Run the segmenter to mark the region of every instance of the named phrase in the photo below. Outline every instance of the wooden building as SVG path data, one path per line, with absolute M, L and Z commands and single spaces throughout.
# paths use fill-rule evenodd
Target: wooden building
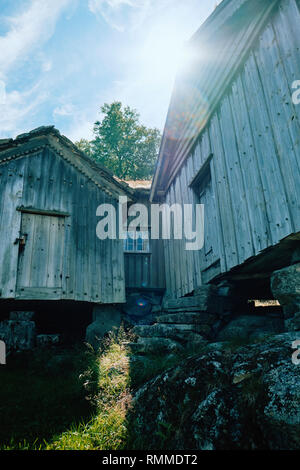
M 193 292 L 198 286 L 223 279 L 239 280 L 264 279 L 269 283 L 270 273 L 300 259 L 299 253 L 300 233 L 300 106 L 293 103 L 294 82 L 300 79 L 300 0 L 223 0 L 190 41 L 188 46 L 192 58 L 178 76 L 172 96 L 151 193 L 151 201 L 170 203 L 201 203 L 205 205 L 205 236 L 204 249 L 197 251 L 186 251 L 181 240 L 165 241 L 166 283 L 168 296 L 180 297 Z
M 117 208 L 119 195 L 132 196 L 126 185 L 118 181 L 106 170 L 94 163 L 82 153 L 71 142 L 52 127 L 42 127 L 14 139 L 0 141 L 0 232 L 1 236 L 0 253 L 0 286 L 2 299 L 29 300 L 69 300 L 108 304 L 125 302 L 125 294 L 123 243 L 119 240 L 99 240 L 96 235 L 96 227 L 99 219 L 96 215 L 96 208 L 103 203 L 111 203 Z
M 97 237 L 96 229 L 99 218 L 96 213 L 99 205 L 109 203 L 115 207 L 117 218 L 119 214 L 118 204 L 120 195 L 128 198 L 128 207 L 135 202 L 149 202 L 149 191 L 132 188 L 116 178 L 106 169 L 100 166 L 85 155 L 68 139 L 52 126 L 35 129 L 14 139 L 5 139 L 0 141 L 0 312 L 6 309 L 6 313 L 11 310 L 13 301 L 27 309 L 35 308 L 45 313 L 45 301 L 56 301 L 55 308 L 64 311 L 66 303 L 72 304 L 71 311 L 80 313 L 80 303 L 85 302 L 91 306 L 83 311 L 90 311 L 93 305 L 126 303 L 126 288 L 132 288 L 145 290 L 154 288 L 163 289 L 165 275 L 162 250 L 159 241 L 130 249 L 128 240 L 118 238 L 101 240 Z M 153 267 L 160 260 L 160 269 Z M 42 308 L 35 306 L 42 301 Z
M 165 288 L 165 271 L 164 252 L 162 240 L 151 240 L 151 210 L 149 200 L 151 185 L 151 181 L 147 182 L 143 181 L 127 181 L 127 184 L 134 190 L 133 194 L 134 202 L 142 203 L 148 208 L 148 224 L 141 233 L 145 233 L 147 238 L 143 240 L 142 237 L 135 242 L 129 239 L 125 242 L 124 250 L 125 272 L 125 278 L 126 288 L 132 290 L 137 289 L 147 291 L 147 290 L 164 292 Z

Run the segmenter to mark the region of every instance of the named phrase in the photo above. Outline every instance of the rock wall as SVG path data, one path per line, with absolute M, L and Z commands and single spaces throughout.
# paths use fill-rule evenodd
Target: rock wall
M 274 297 L 282 304 L 285 321 L 285 327 L 287 331 L 292 330 L 296 331 L 300 329 L 300 263 L 296 263 L 283 269 L 274 272 L 271 277 L 271 287 Z
M 285 331 L 281 311 L 274 311 L 269 308 L 264 308 L 255 314 L 254 308 L 251 314 L 245 296 L 241 295 L 236 287 L 227 283 L 224 283 L 218 286 L 204 285 L 196 289 L 193 296 L 184 297 L 179 299 L 164 299 L 163 304 L 152 309 L 152 313 L 156 312 L 152 326 L 143 321 L 143 317 L 138 325 L 133 328 L 136 338 L 136 342 L 130 344 L 132 351 L 138 354 L 143 354 L 159 352 L 167 352 L 183 351 L 187 348 L 195 348 L 200 347 L 209 342 L 233 340 L 237 338 L 241 340 L 252 340 Z
M 300 449 L 300 365 L 295 365 L 292 361 L 292 342 L 298 337 L 294 332 L 271 336 L 260 343 L 252 344 L 234 350 L 224 343 L 209 346 L 207 351 L 184 361 L 145 384 L 135 395 L 132 405 L 131 418 L 135 434 L 132 438 L 133 448 L 142 448 L 140 436 L 147 436 L 145 450 L 186 450 L 271 449 Z
M 86 342 L 90 344 L 96 350 L 99 348 L 101 341 L 105 335 L 111 331 L 120 327 L 121 321 L 121 313 L 119 308 L 111 305 L 100 305 L 94 307 L 93 314 L 93 322 L 87 327 L 86 332 Z
M 14 352 L 18 352 L 31 350 L 38 346 L 47 346 L 51 344 L 55 344 L 59 342 L 59 335 L 37 335 L 36 326 L 34 320 L 35 312 L 24 311 L 14 311 L 9 313 L 9 319 L 0 322 L 0 338 L 5 344 L 7 354 Z

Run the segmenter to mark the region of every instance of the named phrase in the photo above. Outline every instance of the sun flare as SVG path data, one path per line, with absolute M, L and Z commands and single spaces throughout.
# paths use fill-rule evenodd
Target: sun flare
M 176 28 L 174 24 L 170 25 L 164 24 L 164 27 L 155 28 L 147 38 L 142 49 L 142 58 L 145 68 L 145 74 L 151 77 L 152 80 L 163 83 L 170 81 L 173 82 L 178 71 L 183 68 L 188 67 L 192 59 L 193 54 L 187 45 L 186 38 Z

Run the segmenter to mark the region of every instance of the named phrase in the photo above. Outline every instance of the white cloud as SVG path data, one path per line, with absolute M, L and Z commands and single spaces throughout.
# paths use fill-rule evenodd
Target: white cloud
M 54 109 L 53 114 L 55 116 L 70 116 L 74 115 L 75 111 L 75 107 L 71 104 L 64 104 L 60 106 L 59 106 Z
M 119 31 L 122 32 L 126 30 L 138 28 L 142 23 L 147 15 L 151 5 L 151 0 L 89 0 L 89 8 L 92 13 L 103 18 L 110 26 Z M 159 1 L 163 3 L 163 0 Z M 155 4 L 156 0 L 154 0 Z
M 73 0 L 31 0 L 28 7 L 14 17 L 6 18 L 10 27 L 9 31 L 4 36 L 0 36 L 0 48 L 1 52 L 0 59 L 0 75 L 5 76 L 18 60 L 24 57 L 29 51 L 32 54 L 33 47 L 40 45 L 51 37 L 53 33 L 57 19 L 62 12 Z
M 51 71 L 52 66 L 52 62 L 41 53 L 35 51 L 53 35 L 56 23 L 61 14 L 74 0 L 30 0 L 23 9 L 14 16 L 5 19 L 9 27 L 6 34 L 0 37 L 0 78 L 3 83 L 8 81 L 11 73 L 15 71 L 17 64 L 24 60 L 28 59 L 30 53 L 30 60 L 36 60 L 41 61 L 41 70 L 43 73 Z M 21 92 L 16 90 L 11 91 L 5 95 L 5 102 L 0 103 L 0 135 L 4 136 L 16 134 L 24 131 L 24 121 L 27 120 L 28 124 L 32 121 L 35 112 L 43 102 L 47 99 L 48 95 L 43 89 L 41 82 L 36 79 L 27 90 Z
M 6 34 L 0 37 L 0 79 L 7 83 L 7 87 L 10 91 L 7 97 L 5 106 L 0 106 L 0 136 L 15 135 L 42 124 L 54 123 L 59 129 L 73 141 L 85 137 L 90 139 L 92 135 L 93 123 L 98 117 L 99 107 L 102 103 L 117 100 L 138 110 L 145 125 L 163 127 L 168 105 L 178 57 L 181 46 L 200 25 L 212 8 L 215 0 L 101 0 L 84 0 L 83 5 L 99 18 L 118 30 L 130 32 L 119 37 L 103 28 L 105 32 L 97 44 L 92 40 L 83 44 L 86 52 L 81 56 L 68 49 L 68 55 L 58 75 L 51 69 L 59 62 L 53 52 L 50 57 L 41 47 L 53 35 L 57 21 L 63 13 L 72 16 L 80 0 L 23 0 L 20 5 L 26 5 L 27 9 L 19 10 L 15 17 L 8 20 L 9 29 Z M 22 69 L 16 70 L 24 61 L 27 73 L 26 79 L 33 80 L 26 91 L 12 91 L 9 87 L 9 78 L 13 76 L 18 79 L 10 83 L 18 83 Z M 85 25 L 83 21 L 82 28 L 82 38 L 85 38 Z M 31 74 L 31 70 L 38 70 L 39 76 Z M 68 30 L 68 34 L 80 34 L 77 30 L 73 33 Z M 98 88 L 93 84 L 97 77 Z M 34 60 L 36 68 L 30 66 Z M 76 79 L 81 76 L 80 85 Z
M 3 105 L 5 105 L 6 101 L 6 85 L 4 81 L 2 80 L 0 80 L 0 106 Z
M 44 72 L 48 72 L 52 70 L 53 64 L 51 60 L 45 60 L 42 64 L 42 71 Z
M 97 105 L 94 103 L 87 105 L 83 110 L 81 107 L 70 102 L 66 102 L 66 98 L 63 103 L 57 106 L 52 112 L 55 126 L 73 142 L 78 141 L 83 137 L 91 140 L 93 136 L 93 128 L 97 113 Z M 71 96 L 69 98 L 71 101 Z
M 12 136 L 24 132 L 24 120 L 29 114 L 33 116 L 35 109 L 48 98 L 46 92 L 38 93 L 39 84 L 35 84 L 30 90 L 22 93 L 15 91 L 6 94 L 5 103 L 0 104 L 0 138 L 3 137 Z M 29 121 L 28 123 L 30 127 Z
M 118 100 L 125 104 L 137 109 L 144 124 L 151 127 L 163 128 L 174 83 L 175 77 L 179 68 L 185 68 L 189 66 L 190 51 L 185 48 L 187 42 L 214 7 L 215 0 L 208 0 L 200 6 L 198 0 L 152 0 L 151 9 L 141 28 L 134 33 L 134 45 L 129 48 L 122 55 L 122 68 L 117 78 L 112 84 L 109 90 L 102 94 L 100 102 Z M 190 14 L 197 11 L 197 14 Z
M 70 127 L 64 131 L 68 138 L 73 142 L 79 141 L 82 137 L 92 141 L 93 135 L 93 129 L 95 118 L 92 122 L 85 114 L 79 115 L 79 114 L 75 116 L 73 121 Z

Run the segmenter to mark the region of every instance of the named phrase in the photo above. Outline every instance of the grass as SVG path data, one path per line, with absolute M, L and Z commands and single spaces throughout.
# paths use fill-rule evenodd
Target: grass
M 98 371 L 97 388 L 97 393 L 93 400 L 96 405 L 96 411 L 94 416 L 89 422 L 80 424 L 63 433 L 47 445 L 46 449 L 65 450 L 117 450 L 125 448 L 127 437 L 127 425 L 126 416 L 131 397 L 130 393 L 129 354 L 124 343 L 124 333 L 122 329 L 116 334 L 112 334 L 104 344 L 97 360 Z
M 179 363 L 188 355 L 192 355 L 194 351 L 187 351 L 183 354 L 164 357 L 151 355 L 144 359 L 132 357 L 126 345 L 132 339 L 121 329 L 111 334 L 102 344 L 97 354 L 90 348 L 83 345 L 68 349 L 54 350 L 25 354 L 9 359 L 7 365 L 0 369 L 1 384 L 0 395 L 0 449 L 9 450 L 17 449 L 24 450 L 123 450 L 130 441 L 127 417 L 131 408 L 131 397 L 134 391 L 150 379 L 167 369 Z
M 35 353 L 25 353 L 8 358 L 6 366 L 0 367 L 0 449 L 40 449 L 45 448 L 46 443 L 53 435 L 61 432 L 71 425 L 75 425 L 84 420 L 89 419 L 93 410 L 93 404 L 85 399 L 87 392 L 83 384 L 83 378 L 79 380 L 79 375 L 88 367 L 92 369 L 92 365 L 95 359 L 94 355 L 84 346 L 77 346 L 72 348 L 43 350 Z

